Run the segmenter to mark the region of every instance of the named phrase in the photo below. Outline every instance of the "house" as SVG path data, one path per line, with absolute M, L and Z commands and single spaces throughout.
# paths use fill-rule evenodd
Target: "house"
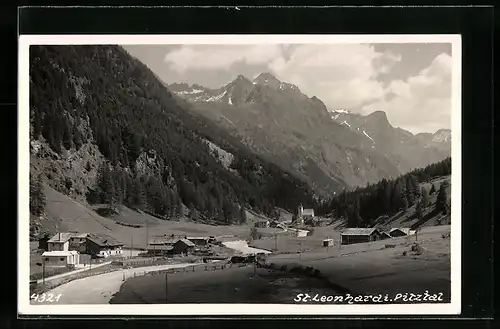
M 86 239 L 88 235 L 87 233 L 79 233 L 75 232 L 65 233 L 59 232 L 47 241 L 47 249 L 45 250 L 52 251 L 67 251 L 74 250 L 83 253 L 86 251 Z
M 42 254 L 43 260 L 46 266 L 61 267 L 71 265 L 75 266 L 79 264 L 79 252 L 72 250 L 70 251 L 66 250 L 61 251 L 47 251 Z
M 381 232 L 381 239 L 388 239 L 392 238 L 390 234 L 387 232 Z
M 394 228 L 389 231 L 389 235 L 392 237 L 397 237 L 410 235 L 410 228 Z M 412 231 L 411 233 L 413 233 Z
M 173 235 L 168 235 L 164 234 L 166 235 L 155 236 L 151 238 L 148 242 L 148 245 L 165 246 L 170 245 L 168 246 L 173 246 L 181 237 Z
M 188 254 L 194 249 L 195 245 L 195 244 L 190 241 L 186 239 L 179 239 L 173 246 L 173 250 L 171 251 L 175 254 Z
M 381 234 L 379 230 L 375 228 L 346 228 L 341 234 L 341 243 L 342 245 L 358 243 L 362 243 L 376 241 L 381 239 Z
M 210 237 L 187 237 L 187 240 L 191 241 L 193 243 L 197 246 L 205 246 L 209 244 Z
M 72 234 L 73 233 L 63 233 L 59 232 L 52 237 L 47 241 L 47 249 L 49 252 L 54 251 L 69 251 L 69 240 Z
M 48 242 L 51 236 L 45 235 L 38 239 L 38 249 L 47 251 L 48 249 Z
M 323 246 L 325 247 L 329 247 L 334 245 L 334 243 L 333 239 L 324 239 L 323 242 Z
M 100 233 L 92 233 L 87 235 L 87 239 L 86 252 L 92 255 L 99 257 L 106 257 L 114 255 L 121 255 L 122 251 L 123 243 L 108 235 Z
M 85 253 L 87 248 L 86 249 L 86 245 L 88 233 L 71 233 L 69 240 L 69 250 L 74 250 L 79 252 L 80 253 Z
M 147 248 L 147 252 L 149 255 L 158 256 L 165 256 L 173 252 L 174 247 L 170 245 L 148 245 Z
M 258 228 L 268 228 L 270 225 L 269 220 L 259 220 L 254 223 L 254 226 Z

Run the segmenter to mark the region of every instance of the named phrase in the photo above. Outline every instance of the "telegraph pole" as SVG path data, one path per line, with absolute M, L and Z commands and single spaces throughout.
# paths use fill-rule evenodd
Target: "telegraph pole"
M 147 219 L 145 219 L 146 229 L 146 249 L 147 249 L 149 242 L 149 223 Z
M 45 258 L 43 258 L 42 269 L 42 279 L 43 277 L 42 282 L 44 285 L 45 281 Z
M 130 254 L 130 258 L 132 258 L 132 254 L 133 242 L 133 234 L 131 234 L 131 245 Z
M 165 272 L 165 294 L 166 302 L 168 302 L 168 272 Z
M 275 251 L 279 250 L 278 249 L 277 244 L 277 235 L 275 232 Z

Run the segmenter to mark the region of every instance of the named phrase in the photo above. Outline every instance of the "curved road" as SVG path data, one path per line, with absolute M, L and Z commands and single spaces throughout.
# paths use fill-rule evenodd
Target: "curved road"
M 76 280 L 67 283 L 57 287 L 45 294 L 52 294 L 55 300 L 57 295 L 61 295 L 57 303 L 51 302 L 37 302 L 31 301 L 31 305 L 47 304 L 45 305 L 62 304 L 108 304 L 114 294 L 118 292 L 123 282 L 123 278 L 127 279 L 133 277 L 134 273 L 139 273 L 163 270 L 174 268 L 179 268 L 197 265 L 200 263 L 186 263 L 184 264 L 174 264 L 126 269 Z

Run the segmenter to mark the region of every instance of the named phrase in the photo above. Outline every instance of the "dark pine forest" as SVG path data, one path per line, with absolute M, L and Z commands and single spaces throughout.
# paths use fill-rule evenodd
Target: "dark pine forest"
M 415 205 L 417 216 L 425 207 L 429 206 L 429 195 L 436 193 L 437 195 L 436 207 L 435 211 L 446 214 L 449 210 L 449 199 L 446 190 L 448 186 L 446 182 L 437 187 L 434 183 L 429 190 L 419 187 L 419 183 L 427 181 L 433 178 L 445 176 L 451 174 L 451 156 L 442 161 L 428 166 L 424 168 L 417 169 L 393 179 L 384 179 L 375 184 L 370 184 L 365 187 L 357 188 L 353 190 L 345 190 L 337 196 L 326 202 L 321 205 L 318 210 L 318 214 L 326 214 L 347 219 L 348 227 L 371 227 L 376 219 L 382 216 L 391 216 L 401 211 L 404 211 Z
M 86 143 L 95 143 L 106 159 L 107 164 L 100 168 L 96 185 L 89 189 L 88 202 L 108 204 L 112 208 L 120 204 L 151 212 L 164 218 L 180 215 L 181 203 L 200 216 L 225 223 L 238 223 L 243 222 L 242 207 L 248 207 L 265 214 L 273 215 L 277 206 L 293 212 L 300 203 L 306 206 L 315 206 L 316 202 L 311 189 L 304 183 L 275 165 L 265 161 L 251 153 L 237 140 L 225 133 L 205 119 L 186 110 L 185 104 L 175 98 L 147 67 L 118 46 L 31 46 L 30 51 L 30 102 L 32 130 L 32 139 L 45 139 L 54 152 L 60 153 L 81 148 Z M 136 169 L 136 162 L 143 153 L 152 154 L 164 164 L 161 172 L 139 173 Z M 210 141 L 236 156 L 231 166 L 237 173 L 230 172 L 219 162 L 204 140 Z

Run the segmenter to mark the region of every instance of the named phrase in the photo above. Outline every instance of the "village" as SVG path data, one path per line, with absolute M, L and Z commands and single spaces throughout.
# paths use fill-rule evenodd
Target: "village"
M 150 260 L 152 265 L 159 260 L 169 260 L 173 262 L 184 262 L 189 256 L 190 262 L 199 261 L 205 263 L 213 261 L 241 262 L 241 255 L 298 253 L 345 245 L 366 243 L 417 234 L 415 230 L 405 227 L 384 230 L 377 228 L 347 228 L 334 230 L 327 219 L 315 216 L 314 209 L 307 209 L 300 206 L 295 216 L 272 220 L 257 216 L 250 220 L 251 232 L 255 232 L 243 243 L 233 243 L 241 241 L 241 237 L 231 235 L 211 236 L 191 236 L 171 234 L 153 235 L 149 236 L 146 244 L 137 242 L 134 247 L 133 236 L 127 244 L 107 234 L 83 232 L 59 232 L 51 236 L 44 236 L 38 240 L 37 254 L 32 255 L 30 274 L 33 282 L 42 281 L 55 275 L 68 274 L 73 271 L 90 270 L 103 263 L 123 264 L 123 260 Z M 279 248 L 284 242 L 286 250 Z

